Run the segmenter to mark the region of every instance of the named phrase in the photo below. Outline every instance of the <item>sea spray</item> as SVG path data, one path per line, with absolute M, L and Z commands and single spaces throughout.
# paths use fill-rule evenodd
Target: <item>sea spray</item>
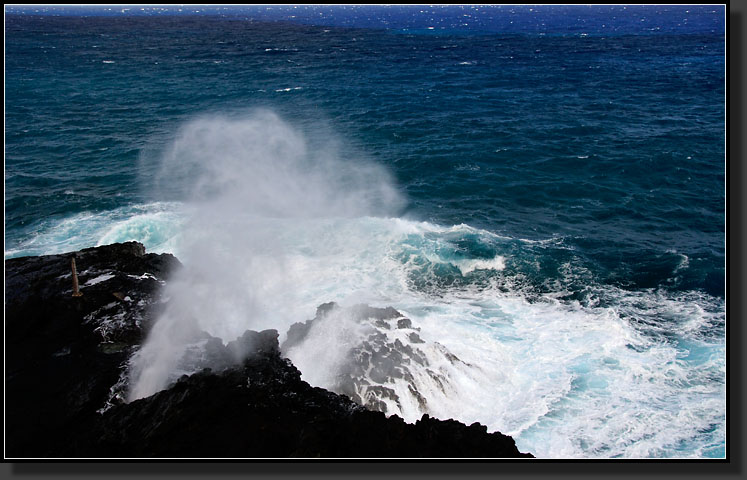
M 387 171 L 379 165 L 356 158 L 343 158 L 335 148 L 335 141 L 316 138 L 314 144 L 322 146 L 312 150 L 302 133 L 271 111 L 257 110 L 240 117 L 204 116 L 187 123 L 179 130 L 173 143 L 163 154 L 156 186 L 171 195 L 180 195 L 185 202 L 186 217 L 180 234 L 179 255 L 185 266 L 167 285 L 168 305 L 133 361 L 131 400 L 147 396 L 165 387 L 179 372 L 180 360 L 200 329 L 227 342 L 241 335 L 246 329 L 281 328 L 300 318 L 298 295 L 316 281 L 314 275 L 292 269 L 283 242 L 286 232 L 307 224 L 312 228 L 295 232 L 306 236 L 312 247 L 323 244 L 330 232 L 312 226 L 329 219 L 395 214 L 401 209 L 403 202 Z

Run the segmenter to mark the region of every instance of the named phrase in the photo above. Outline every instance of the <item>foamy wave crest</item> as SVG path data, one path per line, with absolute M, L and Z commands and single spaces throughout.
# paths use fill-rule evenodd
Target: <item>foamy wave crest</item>
M 494 270 L 499 271 L 505 269 L 505 258 L 501 256 L 497 256 L 492 259 L 484 260 L 480 259 L 476 260 L 462 260 L 451 262 L 457 266 L 462 274 L 465 275 L 477 270 Z
M 96 245 L 104 245 L 114 243 L 130 241 L 138 241 L 144 244 L 148 252 L 155 253 L 167 253 L 179 254 L 178 248 L 180 232 L 183 220 L 183 214 L 180 207 L 174 203 L 167 208 L 151 209 L 114 223 L 98 241 Z
M 454 415 L 466 422 L 478 421 L 513 436 L 519 446 L 541 457 L 659 457 L 700 456 L 707 452 L 689 450 L 688 444 L 714 445 L 709 455 L 718 456 L 723 453 L 723 425 L 725 414 L 724 339 L 703 339 L 682 329 L 668 341 L 642 330 L 630 319 L 633 307 L 626 293 L 620 292 L 615 307 L 591 308 L 547 298 L 534 303 L 512 293 L 496 292 L 471 296 L 465 291 L 445 295 L 443 301 L 425 306 L 417 301 L 402 308 L 422 330 L 422 338 L 441 342 L 465 362 L 491 366 L 477 383 L 465 384 L 457 396 L 444 396 L 436 390 L 427 393 L 434 416 L 445 418 Z M 689 311 L 671 298 L 670 306 L 658 310 L 678 319 L 682 325 L 716 323 L 720 314 Z M 651 292 L 643 297 L 653 305 L 662 294 Z
M 48 255 L 62 253 L 89 247 L 93 245 L 103 245 L 116 242 L 137 241 L 143 243 L 149 252 L 162 253 L 166 252 L 177 253 L 176 246 L 183 216 L 181 203 L 176 202 L 155 202 L 121 207 L 111 211 L 95 212 L 82 212 L 63 219 L 44 221 L 37 226 L 38 233 L 17 247 L 5 251 L 5 258 L 32 255 Z

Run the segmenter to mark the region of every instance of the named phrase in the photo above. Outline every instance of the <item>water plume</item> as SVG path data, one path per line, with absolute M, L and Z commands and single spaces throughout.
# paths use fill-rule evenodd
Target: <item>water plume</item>
M 199 340 L 200 329 L 227 342 L 239 337 L 246 329 L 276 328 L 280 331 L 305 315 L 297 293 L 316 280 L 311 272 L 305 271 L 289 260 L 288 244 L 298 235 L 310 236 L 304 244 L 324 249 L 326 233 L 319 223 L 342 218 L 397 215 L 404 203 L 386 169 L 364 159 L 341 155 L 340 141 L 329 134 L 316 132 L 312 142 L 299 130 L 270 110 L 256 110 L 240 116 L 211 115 L 197 118 L 180 127 L 173 142 L 162 155 L 154 184 L 166 195 L 180 197 L 185 203 L 186 216 L 176 253 L 185 265 L 165 287 L 169 300 L 138 354 L 132 359 L 130 400 L 141 398 L 163 389 L 181 373 L 180 361 L 189 347 Z

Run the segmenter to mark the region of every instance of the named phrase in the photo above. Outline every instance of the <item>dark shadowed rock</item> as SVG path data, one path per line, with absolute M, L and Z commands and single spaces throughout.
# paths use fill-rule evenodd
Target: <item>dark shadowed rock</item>
M 518 452 L 512 438 L 497 433 L 488 434 L 485 427 L 475 424 L 469 427 L 452 420 L 443 421 L 424 417 L 414 425 L 405 423 L 398 417 L 386 417 L 383 413 L 369 411 L 347 398 L 310 385 L 302 380 L 299 371 L 287 360 L 281 357 L 276 343 L 274 348 L 263 348 L 239 365 L 216 374 L 208 370 L 184 377 L 169 389 L 129 404 L 114 407 L 105 413 L 87 439 L 85 447 L 93 456 L 160 457 L 247 457 L 256 458 L 279 457 L 481 457 L 511 458 L 531 456 Z M 273 331 L 258 332 L 263 339 L 270 340 Z
M 131 352 L 142 340 L 153 310 L 159 307 L 159 287 L 170 271 L 181 266 L 173 255 L 146 254 L 142 244 L 130 242 L 75 251 L 81 297 L 72 297 L 71 254 L 16 258 L 5 261 L 6 440 L 6 453 L 10 456 L 54 456 L 63 442 L 75 443 L 75 437 L 93 421 L 92 413 L 106 406 L 112 395 L 111 389 L 119 382 Z
M 282 357 L 276 330 L 248 331 L 228 345 L 204 332 L 204 353 L 199 360 L 202 370 L 182 377 L 166 390 L 127 404 L 117 395 L 127 389 L 126 364 L 139 346 L 162 305 L 160 290 L 166 276 L 180 264 L 172 255 L 146 254 L 142 245 L 132 242 L 82 250 L 75 253 L 82 296 L 73 298 L 69 254 L 11 259 L 5 262 L 6 296 L 6 348 L 5 411 L 6 456 L 10 458 L 131 457 L 161 458 L 376 457 L 523 457 L 510 437 L 486 431 L 484 426 L 424 418 L 414 424 L 406 424 L 401 418 L 367 410 L 347 397 L 308 385 L 290 361 Z M 404 375 L 396 364 L 402 355 L 414 358 L 411 346 L 393 343 L 396 352 L 369 361 L 382 363 L 381 371 L 388 376 Z M 394 321 L 402 318 L 395 309 L 353 308 L 354 315 L 386 322 L 393 329 L 410 327 Z M 393 391 L 382 385 L 372 385 L 368 393 L 371 403 L 392 397 Z M 295 325 L 295 341 L 302 341 L 313 322 Z M 322 316 L 339 307 L 333 304 L 320 305 L 316 316 Z M 385 366 L 389 357 L 397 361 Z

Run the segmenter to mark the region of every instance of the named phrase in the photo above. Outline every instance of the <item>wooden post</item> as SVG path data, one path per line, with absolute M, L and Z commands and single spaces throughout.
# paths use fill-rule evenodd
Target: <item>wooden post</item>
M 71 258 L 72 277 L 73 287 L 73 292 L 72 297 L 79 297 L 83 295 L 79 290 L 78 278 L 77 275 L 75 257 Z

